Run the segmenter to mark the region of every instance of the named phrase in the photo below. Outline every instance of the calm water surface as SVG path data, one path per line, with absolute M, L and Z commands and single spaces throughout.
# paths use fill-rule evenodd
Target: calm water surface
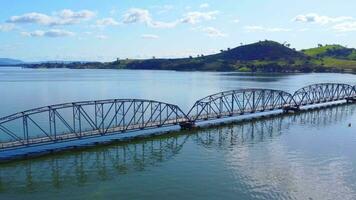
M 62 153 L 25 161 L 19 161 L 0 165 L 0 199 L 175 199 L 356 199 L 356 111 L 356 105 L 347 105 L 321 110 L 261 120 L 187 132 L 183 132 L 132 142 Z M 291 92 L 305 85 L 322 82 L 338 82 L 356 84 L 356 76 L 345 74 L 325 74 L 259 75 L 193 72 L 92 70 L 38 70 L 7 68 L 0 68 L 1 116 L 31 108 L 58 103 L 87 100 L 117 98 L 139 98 L 159 100 L 176 104 L 187 110 L 196 100 L 212 93 L 239 88 L 268 88 L 281 89 Z

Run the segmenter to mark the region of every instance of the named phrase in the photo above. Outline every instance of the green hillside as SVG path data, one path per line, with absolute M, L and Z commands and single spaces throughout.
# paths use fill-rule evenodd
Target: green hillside
M 314 58 L 314 62 L 316 65 L 320 65 L 326 68 L 336 68 L 345 71 L 350 71 L 355 72 L 356 70 L 356 49 L 350 48 L 345 47 L 340 45 L 319 45 L 318 47 L 304 50 L 302 50 L 303 53 Z
M 119 60 L 112 62 L 102 63 L 98 62 L 72 63 L 47 63 L 27 65 L 25 67 L 40 68 L 99 68 L 122 69 L 143 69 L 189 71 L 229 71 L 252 72 L 356 72 L 356 50 L 338 45 L 326 45 L 300 51 L 289 48 L 289 46 L 268 40 L 241 46 L 231 49 L 223 50 L 219 53 L 211 55 L 174 59 L 127 59 Z
M 206 58 L 222 59 L 227 60 L 253 61 L 258 60 L 287 60 L 304 59 L 307 57 L 302 53 L 298 52 L 283 45 L 279 43 L 272 41 L 264 41 L 251 44 L 238 47 L 230 50 L 224 51 L 220 53 L 215 55 L 207 56 Z
M 306 49 L 308 50 L 302 50 L 302 52 L 309 56 L 317 57 L 321 57 L 323 58 L 328 57 L 340 59 L 349 60 L 356 60 L 356 49 L 350 48 L 345 47 L 340 45 L 326 45 L 324 46 L 320 46 L 316 48 Z
M 112 63 L 120 68 L 135 69 L 155 69 L 178 70 L 187 70 L 216 71 L 250 71 L 275 72 L 310 71 L 311 64 L 309 60 L 310 58 L 303 53 L 296 51 L 276 42 L 270 41 L 264 41 L 238 47 L 237 48 L 224 50 L 217 54 L 212 55 L 179 59 L 160 59 L 138 60 L 122 60 Z

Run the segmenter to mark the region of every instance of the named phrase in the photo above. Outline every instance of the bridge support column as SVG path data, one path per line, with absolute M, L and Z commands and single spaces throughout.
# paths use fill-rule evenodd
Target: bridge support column
M 292 113 L 299 112 L 300 111 L 300 107 L 298 106 L 286 106 L 288 107 L 284 107 L 283 110 L 284 113 Z
M 187 122 L 182 122 L 179 124 L 181 128 L 186 130 L 187 128 L 188 130 L 191 129 L 195 127 L 195 122 L 189 121 Z
M 346 98 L 347 103 L 355 103 L 356 101 L 356 97 L 348 97 L 350 98 Z

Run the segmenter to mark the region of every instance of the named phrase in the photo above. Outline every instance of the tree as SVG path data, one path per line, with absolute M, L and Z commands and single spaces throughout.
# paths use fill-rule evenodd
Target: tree
M 318 44 L 319 49 L 320 47 L 324 47 L 323 46 L 322 44 Z
M 289 48 L 291 45 L 289 43 L 285 42 L 284 41 L 283 45 Z

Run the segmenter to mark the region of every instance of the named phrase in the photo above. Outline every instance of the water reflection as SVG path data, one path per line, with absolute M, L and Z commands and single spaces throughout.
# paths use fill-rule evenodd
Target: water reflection
M 64 153 L 60 155 L 55 155 L 37 159 L 7 164 L 0 165 L 0 191 L 3 192 L 11 188 L 21 188 L 27 191 L 34 191 L 40 188 L 47 187 L 50 185 L 56 188 L 66 187 L 70 184 L 81 185 L 92 182 L 109 180 L 119 175 L 145 170 L 148 166 L 153 166 L 170 159 L 177 154 L 182 149 L 184 144 L 188 139 L 189 135 L 179 136 L 164 137 L 126 144 L 120 145 L 115 145 L 80 151 L 69 153 Z
M 227 126 L 207 129 L 193 136 L 195 142 L 207 148 L 217 147 L 218 148 L 240 145 L 247 143 L 256 143 L 276 137 L 280 136 L 284 132 L 294 125 L 303 125 L 307 128 L 311 128 L 316 129 L 322 127 L 327 127 L 336 123 L 345 121 L 346 120 L 355 113 L 356 107 L 354 106 L 338 106 L 330 108 L 303 112 L 298 114 L 290 115 L 284 115 L 262 120 L 249 121 L 244 123 L 234 124 Z
M 281 145 L 280 140 L 284 137 L 293 137 L 300 134 L 296 132 L 292 133 L 288 130 L 314 130 L 331 127 L 335 124 L 346 121 L 355 114 L 356 106 L 347 106 L 347 105 L 301 113 L 294 115 L 287 115 L 218 127 L 198 130 L 191 133 L 185 133 L 162 136 L 124 144 L 117 144 L 72 152 L 68 152 L 36 159 L 5 164 L 0 164 L 0 194 L 35 193 L 55 190 L 61 191 L 67 188 L 84 187 L 91 185 L 104 185 L 131 175 L 138 175 L 142 172 L 152 171 L 153 176 L 159 181 L 161 174 L 159 170 L 168 162 L 179 162 L 183 160 L 189 167 L 189 162 L 207 162 L 205 157 L 193 157 L 200 160 L 193 160 L 187 155 L 194 154 L 201 149 L 209 150 L 224 158 L 224 162 L 219 164 L 223 170 L 230 170 L 234 181 L 229 184 L 236 193 L 243 194 L 250 198 L 263 199 L 279 198 L 284 199 L 303 199 L 311 197 L 300 192 L 303 191 L 315 198 L 328 198 L 336 196 L 331 192 L 326 192 L 330 188 L 329 181 L 321 178 L 322 169 L 332 171 L 334 183 L 338 186 L 337 195 L 341 192 L 341 197 L 348 199 L 353 196 L 352 184 L 349 183 L 355 178 L 346 179 L 345 175 L 353 172 L 348 171 L 352 166 L 346 167 L 350 163 L 339 157 L 333 157 L 320 161 L 320 155 L 307 156 L 305 152 L 297 152 L 286 150 L 294 145 L 300 145 L 297 140 L 287 145 Z M 130 176 L 130 184 L 140 180 L 135 176 Z M 193 173 L 186 175 L 193 179 L 200 179 Z M 213 187 L 223 187 L 220 183 Z M 316 195 L 324 191 L 325 195 Z M 174 183 L 166 182 L 167 186 Z M 312 186 L 318 185 L 318 189 Z M 189 152 L 183 154 L 184 150 Z
M 287 79 L 291 76 L 295 76 L 298 74 L 290 74 L 272 73 L 268 74 L 264 73 L 241 73 L 235 72 L 237 73 L 225 73 L 219 74 L 220 76 L 226 80 L 249 81 L 247 82 L 265 82 L 263 83 L 270 82 L 277 82 L 282 80 Z

